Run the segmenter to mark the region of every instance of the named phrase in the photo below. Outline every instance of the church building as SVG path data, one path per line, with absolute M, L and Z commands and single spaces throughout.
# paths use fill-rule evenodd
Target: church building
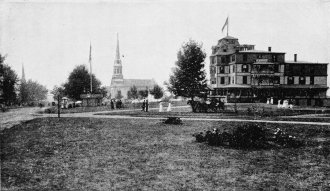
M 123 70 L 122 63 L 120 57 L 119 44 L 118 33 L 117 35 L 117 40 L 116 57 L 114 61 L 113 69 L 113 73 L 111 82 L 110 87 L 111 98 L 116 98 L 116 96 L 120 94 L 122 97 L 122 99 L 127 99 L 127 96 L 128 92 L 132 86 L 136 87 L 138 91 L 140 90 L 144 90 L 148 89 L 149 90 L 153 88 L 156 83 L 154 79 L 124 79 L 123 74 Z

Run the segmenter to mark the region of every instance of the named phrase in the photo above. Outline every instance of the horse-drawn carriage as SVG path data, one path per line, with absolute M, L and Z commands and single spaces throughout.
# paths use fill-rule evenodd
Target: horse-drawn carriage
M 190 100 L 186 103 L 192 106 L 194 111 L 197 112 L 220 112 L 225 110 L 225 102 L 221 101 L 221 99 L 211 98 L 209 98 L 205 100 L 203 99 L 197 101 L 193 100 Z

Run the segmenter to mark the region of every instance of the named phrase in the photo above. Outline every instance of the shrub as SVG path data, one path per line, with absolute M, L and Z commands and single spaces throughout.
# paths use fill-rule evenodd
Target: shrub
M 52 108 L 48 108 L 44 110 L 44 113 L 56 113 L 56 108 L 54 107 L 50 107 Z
M 178 117 L 169 117 L 163 122 L 166 124 L 182 124 L 182 122 L 180 118 Z

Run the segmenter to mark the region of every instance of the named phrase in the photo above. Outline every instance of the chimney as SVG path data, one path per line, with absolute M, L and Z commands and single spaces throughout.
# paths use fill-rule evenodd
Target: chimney
M 294 62 L 297 62 L 297 54 L 294 54 Z
M 268 47 L 268 51 L 271 52 L 271 47 Z

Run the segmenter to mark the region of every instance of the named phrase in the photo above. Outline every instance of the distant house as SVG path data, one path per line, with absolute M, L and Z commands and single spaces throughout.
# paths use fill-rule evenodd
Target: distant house
M 114 62 L 113 69 L 113 73 L 110 88 L 109 86 L 109 91 L 111 94 L 111 98 L 115 98 L 118 93 L 119 93 L 123 96 L 122 99 L 127 99 L 127 94 L 131 87 L 134 86 L 136 87 L 138 91 L 147 89 L 149 90 L 153 88 L 156 83 L 154 79 L 125 79 L 123 78 L 122 69 L 122 65 L 120 57 L 119 48 L 119 40 L 117 35 L 117 41 L 116 58 Z

